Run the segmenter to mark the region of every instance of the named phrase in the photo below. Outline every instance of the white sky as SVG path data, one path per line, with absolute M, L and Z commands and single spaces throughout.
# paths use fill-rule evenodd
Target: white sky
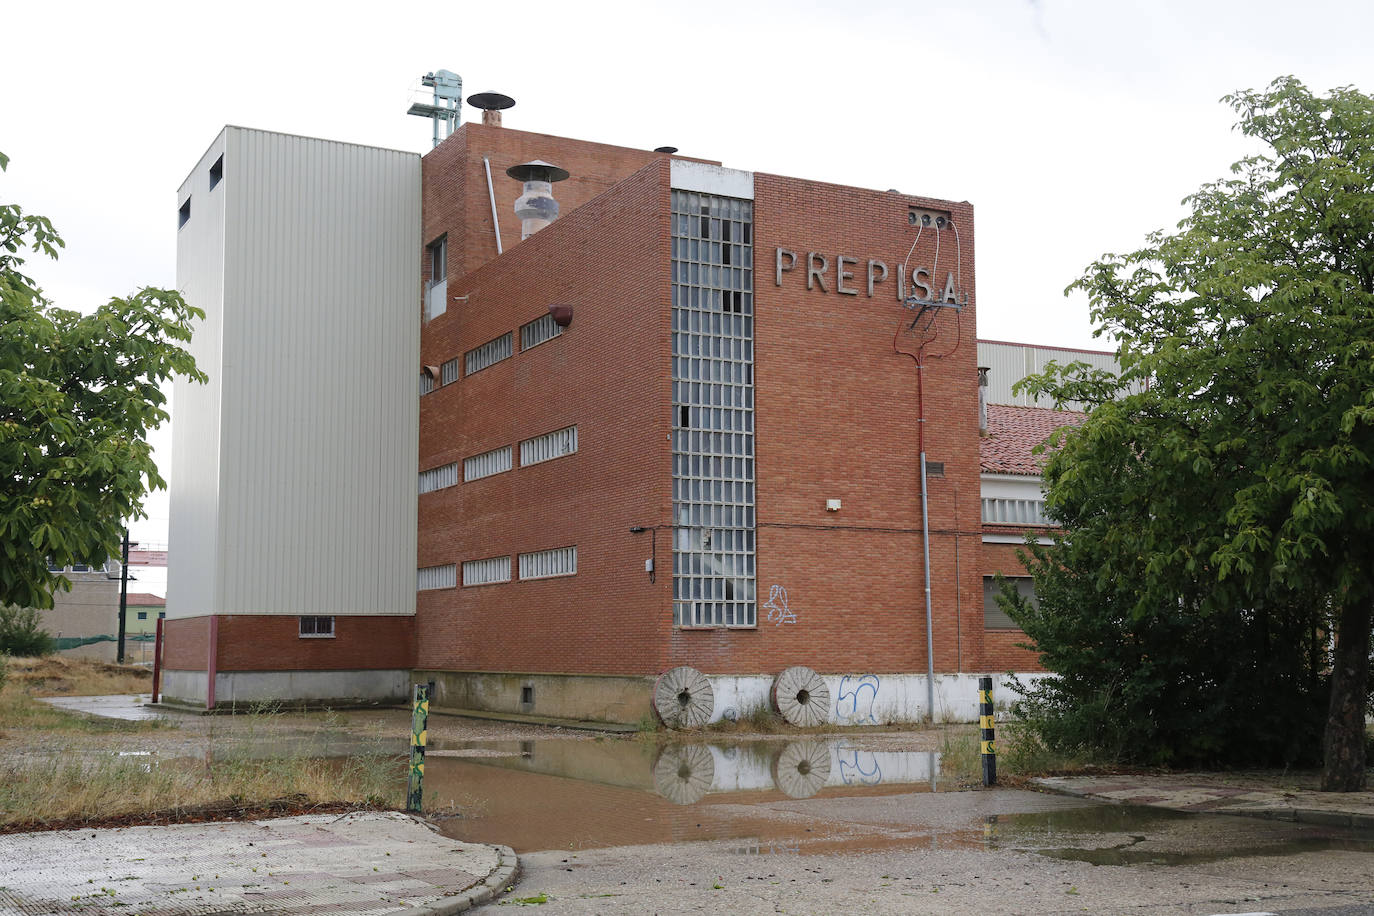
M 423 152 L 430 147 L 430 122 L 404 114 L 421 74 L 442 67 L 462 74 L 465 94 L 495 88 L 518 100 L 505 119 L 509 127 L 645 148 L 665 145 L 733 167 L 974 202 L 977 217 L 979 336 L 1094 348 L 1085 300 L 1062 291 L 1101 252 L 1132 249 L 1151 229 L 1172 227 L 1182 215 L 1179 200 L 1248 151 L 1220 97 L 1292 73 L 1318 91 L 1345 84 L 1374 92 L 1374 3 L 1315 0 L 1298 5 L 1267 0 L 1028 0 L 697 2 L 414 4 L 336 2 L 130 3 L 15 3 L 4 14 L 5 50 L 0 56 L 0 149 L 13 159 L 0 181 L 0 199 L 51 217 L 68 244 L 59 264 L 28 264 L 57 305 L 85 310 L 142 285 L 175 286 L 175 189 L 225 122 Z M 150 519 L 133 527 L 136 539 L 166 542 L 166 495 L 149 501 Z M 169 476 L 170 438 L 158 433 L 160 467 Z

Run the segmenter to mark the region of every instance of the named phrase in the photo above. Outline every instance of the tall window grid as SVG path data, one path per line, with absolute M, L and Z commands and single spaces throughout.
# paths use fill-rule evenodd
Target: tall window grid
M 674 624 L 688 627 L 751 627 L 756 625 L 755 569 L 752 201 L 674 190 L 672 194 L 672 266 L 674 597 Z

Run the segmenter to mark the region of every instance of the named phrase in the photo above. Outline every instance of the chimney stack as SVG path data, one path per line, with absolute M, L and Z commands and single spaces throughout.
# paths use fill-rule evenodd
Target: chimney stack
M 524 192 L 515 204 L 515 212 L 522 222 L 522 241 L 557 219 L 559 214 L 559 205 L 552 195 L 552 183 L 567 179 L 570 172 L 541 160 L 534 161 L 510 167 L 507 171 L 508 176 L 524 183 Z
M 494 91 L 487 91 L 470 95 L 467 100 L 470 105 L 482 110 L 482 123 L 487 126 L 500 127 L 502 123 L 501 111 L 512 107 L 516 104 L 513 98 Z

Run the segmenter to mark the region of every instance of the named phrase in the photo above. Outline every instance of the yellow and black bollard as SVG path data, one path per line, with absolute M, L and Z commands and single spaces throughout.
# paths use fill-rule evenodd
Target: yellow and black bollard
M 984 787 L 996 785 L 996 762 L 994 712 L 992 692 L 992 678 L 988 676 L 979 676 L 979 703 L 980 749 L 983 783 Z
M 416 684 L 413 688 L 411 750 L 406 811 L 421 812 L 423 796 L 423 783 L 425 752 L 427 744 L 427 726 L 430 689 L 429 685 Z

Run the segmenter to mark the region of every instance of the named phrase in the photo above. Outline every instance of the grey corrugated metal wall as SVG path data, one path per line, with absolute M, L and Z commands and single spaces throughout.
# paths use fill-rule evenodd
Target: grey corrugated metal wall
M 217 525 L 213 611 L 224 613 L 339 614 L 408 614 L 414 611 L 418 421 L 417 385 L 420 231 L 419 155 L 239 128 L 225 129 L 224 293 L 217 484 L 201 484 L 214 509 L 197 513 L 203 523 Z
M 1119 374 L 1120 369 L 1113 354 L 1101 352 L 1049 347 L 994 341 L 978 340 L 978 365 L 991 368 L 988 374 L 988 403 L 1051 408 L 1055 406 L 1051 399 L 1031 397 L 1025 394 L 1013 395 L 1012 388 L 1017 382 L 1029 375 L 1041 372 L 1050 361 L 1063 365 L 1078 361 Z M 1083 405 L 1076 403 L 1068 405 L 1071 409 L 1082 409 Z

